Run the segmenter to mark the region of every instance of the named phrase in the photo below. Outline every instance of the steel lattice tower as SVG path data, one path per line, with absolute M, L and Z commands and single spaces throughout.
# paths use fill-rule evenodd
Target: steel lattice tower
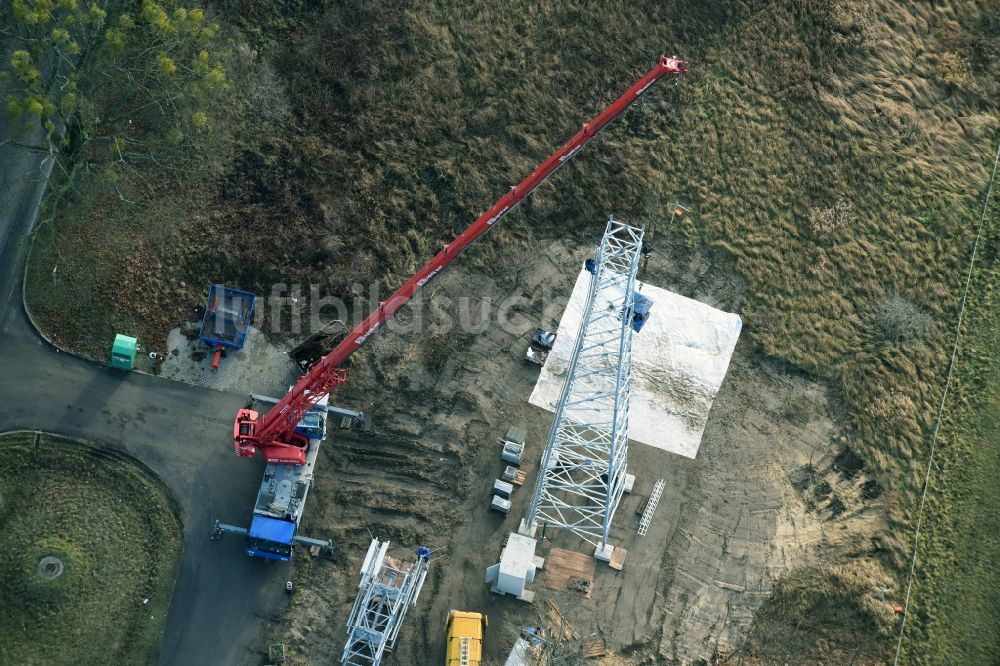
M 630 375 L 632 362 L 634 292 L 644 230 L 621 223 L 611 218 L 594 257 L 590 290 L 573 353 L 568 366 L 565 383 L 556 410 L 524 528 L 531 529 L 540 524 L 567 529 L 596 546 L 599 552 L 606 550 L 613 517 L 625 488 Z
M 403 564 L 386 555 L 390 542 L 381 543 L 377 538 L 372 540 L 361 570 L 361 579 L 356 599 L 347 624 L 348 636 L 341 662 L 345 666 L 379 666 L 385 653 L 393 649 L 404 618 L 409 608 L 414 606 L 426 577 L 429 550 L 425 548 L 417 549 L 417 562 Z

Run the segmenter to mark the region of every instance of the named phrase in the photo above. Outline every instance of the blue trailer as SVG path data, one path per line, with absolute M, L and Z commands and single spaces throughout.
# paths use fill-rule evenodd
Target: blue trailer
M 231 288 L 218 284 L 210 286 L 205 312 L 202 321 L 198 339 L 211 346 L 214 350 L 212 365 L 213 370 L 217 369 L 224 349 L 228 348 L 238 350 L 244 347 L 249 329 L 253 319 L 256 296 L 252 293 Z

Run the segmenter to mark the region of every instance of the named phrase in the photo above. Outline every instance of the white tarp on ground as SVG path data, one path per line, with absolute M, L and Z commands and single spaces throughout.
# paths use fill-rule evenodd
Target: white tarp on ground
M 631 440 L 695 459 L 713 401 L 725 377 L 742 325 L 740 317 L 652 285 L 643 284 L 638 291 L 654 301 L 650 316 L 641 331 L 632 337 L 633 362 L 629 418 L 629 436 Z M 554 412 L 564 384 L 568 363 L 574 349 L 589 291 L 591 275 L 584 269 L 579 275 L 559 325 L 556 341 L 529 399 L 529 403 Z

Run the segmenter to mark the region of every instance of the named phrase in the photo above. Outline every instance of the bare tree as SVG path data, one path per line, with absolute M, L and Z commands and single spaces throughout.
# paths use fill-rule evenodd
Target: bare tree
M 118 163 L 134 169 L 143 161 L 170 168 L 173 157 L 196 152 L 201 139 L 212 124 L 210 106 L 227 85 L 222 53 L 213 49 L 219 26 L 206 20 L 204 10 L 151 0 L 133 3 L 122 0 L 109 0 L 101 5 L 70 0 L 13 0 L 7 10 L 0 10 L 0 38 L 8 49 L 0 73 L 8 93 L 3 105 L 11 120 L 41 124 L 46 140 L 45 145 L 17 144 L 24 148 L 56 155 L 65 166 L 84 167 L 106 163 Z

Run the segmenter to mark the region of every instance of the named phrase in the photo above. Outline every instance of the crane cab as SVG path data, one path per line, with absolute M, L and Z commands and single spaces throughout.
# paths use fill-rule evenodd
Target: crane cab
M 255 514 L 247 534 L 246 553 L 252 557 L 257 557 L 270 560 L 289 561 L 292 555 L 295 534 L 297 526 L 295 522 Z
M 253 457 L 259 445 L 267 464 L 290 465 L 303 465 L 306 461 L 306 456 L 310 438 L 322 439 L 325 434 L 325 422 L 316 415 L 317 419 L 303 419 L 298 429 L 288 435 L 289 442 L 274 441 L 263 444 L 257 441 L 257 427 L 259 423 L 259 412 L 248 408 L 238 410 L 233 429 L 234 446 L 236 454 L 242 457 Z
M 304 436 L 310 439 L 323 439 L 325 436 L 325 419 L 321 416 L 319 412 L 314 410 L 306 413 L 302 418 L 295 430 L 296 433 Z
M 256 451 L 256 447 L 253 443 L 256 432 L 256 428 L 258 421 L 259 413 L 251 409 L 245 408 L 238 410 L 234 423 L 233 432 L 234 446 L 236 454 L 242 457 L 253 457 Z

